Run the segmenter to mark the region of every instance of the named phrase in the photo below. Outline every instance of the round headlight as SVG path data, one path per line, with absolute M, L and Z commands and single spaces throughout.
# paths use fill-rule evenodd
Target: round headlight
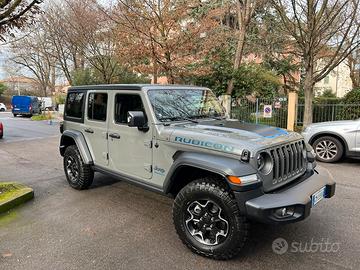
M 258 155 L 257 160 L 258 171 L 261 173 L 266 175 L 267 174 L 271 172 L 273 165 L 271 157 L 267 152 L 263 152 Z
M 260 171 L 264 168 L 265 164 L 265 159 L 263 154 L 260 154 L 257 159 L 258 170 L 260 170 Z

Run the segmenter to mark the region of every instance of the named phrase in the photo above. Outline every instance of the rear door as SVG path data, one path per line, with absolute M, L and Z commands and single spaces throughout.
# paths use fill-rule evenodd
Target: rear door
M 152 131 L 153 127 L 149 124 L 149 128 L 146 132 L 138 130 L 136 127 L 129 127 L 127 123 L 127 115 L 128 111 L 143 111 L 145 115 L 151 115 L 146 110 L 143 100 L 141 96 L 141 92 L 138 93 L 122 91 L 111 91 L 111 100 L 112 106 L 111 121 L 109 121 L 109 139 L 108 143 L 109 147 L 109 165 L 112 170 L 126 175 L 140 177 L 138 178 L 149 179 L 152 177 Z
M 82 125 L 82 132 L 84 135 L 95 164 L 95 165 L 103 167 L 108 167 L 108 156 L 107 133 L 108 105 L 108 95 L 107 91 L 88 91 L 87 96 L 86 103 L 86 107 L 84 121 L 84 125 Z
M 12 102 L 13 108 L 13 112 L 16 113 L 28 113 L 30 110 L 31 102 L 31 98 L 27 96 L 14 96 Z

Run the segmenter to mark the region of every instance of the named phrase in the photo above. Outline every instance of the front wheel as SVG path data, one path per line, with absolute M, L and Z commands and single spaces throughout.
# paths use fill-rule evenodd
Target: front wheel
M 226 184 L 215 178 L 210 177 L 197 180 L 189 184 L 182 189 L 176 197 L 173 206 L 173 220 L 177 233 L 184 244 L 191 250 L 196 253 L 213 259 L 224 260 L 230 259 L 237 255 L 243 247 L 247 238 L 249 225 L 245 217 L 240 214 L 237 204 L 231 191 Z
M 339 161 L 342 157 L 344 152 L 344 148 L 341 142 L 337 139 L 333 137 L 329 136 L 319 137 L 313 144 L 313 147 L 316 153 L 316 157 L 318 161 L 329 163 L 335 162 Z
M 71 145 L 66 148 L 64 155 L 63 165 L 67 180 L 71 187 L 75 189 L 81 190 L 86 189 L 91 186 L 94 177 L 94 173 L 92 169 L 89 165 L 84 164 L 82 158 L 78 149 L 76 145 Z

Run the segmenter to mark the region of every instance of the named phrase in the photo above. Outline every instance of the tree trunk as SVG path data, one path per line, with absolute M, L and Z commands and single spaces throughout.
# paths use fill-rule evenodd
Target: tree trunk
M 54 91 L 55 93 L 56 79 L 56 69 L 54 64 L 51 68 L 51 83 L 50 90 L 51 88 L 51 92 L 50 96 Z
M 43 83 L 42 88 L 43 96 L 46 97 L 47 97 L 47 89 L 48 85 L 47 87 L 48 84 L 47 83 Z
M 304 83 L 305 104 L 304 111 L 303 120 L 303 124 L 304 128 L 311 124 L 313 121 L 313 95 L 314 97 L 313 90 L 314 84 L 312 76 L 312 72 L 313 71 L 310 70 L 306 71 L 306 73 Z
M 175 84 L 175 79 L 173 70 L 172 65 L 171 53 L 169 52 L 165 52 L 165 60 L 166 58 L 165 70 L 168 84 Z
M 234 72 L 238 70 L 240 66 L 242 60 L 244 48 L 245 41 L 246 27 L 243 22 L 240 22 L 239 37 L 237 45 L 237 47 L 234 61 L 234 65 L 233 68 Z M 234 78 L 232 77 L 233 78 L 229 81 L 226 93 L 227 95 L 231 95 L 233 91 L 234 87 Z
M 167 70 L 166 73 L 167 80 L 168 84 L 175 84 L 175 79 L 171 68 Z
M 360 84 L 360 76 L 358 72 L 356 71 L 355 70 L 355 61 L 349 57 L 349 64 L 350 74 L 350 78 L 352 82 L 352 89 L 356 89 L 359 88 Z
M 153 65 L 153 84 L 157 84 L 158 82 L 158 66 L 156 60 L 154 60 Z

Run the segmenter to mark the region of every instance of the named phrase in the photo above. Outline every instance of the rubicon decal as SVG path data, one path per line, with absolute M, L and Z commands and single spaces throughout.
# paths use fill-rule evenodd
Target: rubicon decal
M 217 150 L 228 152 L 234 152 L 235 148 L 232 146 L 227 145 L 218 143 L 216 143 L 209 141 L 205 141 L 194 139 L 183 137 L 177 137 L 179 136 L 175 137 L 175 142 L 197 146 L 200 146 L 212 149 Z

